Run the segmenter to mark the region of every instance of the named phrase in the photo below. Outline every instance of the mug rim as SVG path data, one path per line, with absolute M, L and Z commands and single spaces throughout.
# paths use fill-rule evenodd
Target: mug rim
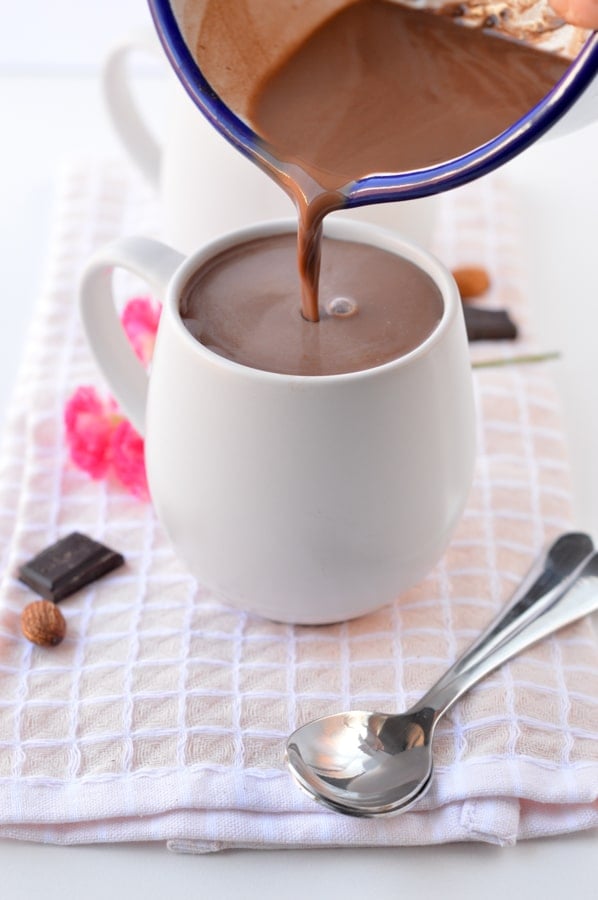
M 570 64 L 562 78 L 544 98 L 515 123 L 493 139 L 461 156 L 429 167 L 402 173 L 382 173 L 365 176 L 342 187 L 339 192 L 346 196 L 345 209 L 386 200 L 415 199 L 455 188 L 492 171 L 516 156 L 539 138 L 564 116 L 598 74 L 598 31 L 593 31 L 578 54 Z M 190 53 L 169 0 L 148 0 L 151 15 L 164 51 L 181 83 L 195 104 L 218 131 L 241 152 L 263 168 L 266 162 L 276 163 L 276 159 L 270 146 L 227 106 L 213 90 Z
M 462 314 L 462 304 L 456 281 L 447 267 L 431 252 L 398 232 L 375 225 L 354 220 L 324 220 L 324 235 L 334 239 L 367 244 L 398 255 L 417 266 L 430 277 L 440 292 L 443 306 L 441 317 L 433 329 L 421 343 L 410 351 L 378 365 L 354 371 L 318 375 L 275 372 L 250 366 L 223 356 L 210 349 L 193 336 L 182 320 L 180 302 L 185 290 L 201 267 L 218 255 L 240 244 L 282 234 L 297 234 L 297 220 L 292 218 L 282 218 L 253 224 L 227 233 L 211 241 L 183 260 L 170 279 L 164 303 L 179 335 L 193 350 L 203 356 L 211 363 L 236 373 L 262 380 L 311 384 L 361 380 L 409 366 L 419 359 L 428 355 L 443 338 L 456 318 Z

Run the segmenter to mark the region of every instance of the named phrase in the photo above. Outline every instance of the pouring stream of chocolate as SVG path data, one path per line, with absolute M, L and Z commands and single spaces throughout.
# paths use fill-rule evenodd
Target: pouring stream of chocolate
M 492 140 L 536 105 L 565 73 L 570 61 L 479 29 L 454 24 L 449 18 L 384 0 L 359 0 L 330 16 L 261 80 L 246 99 L 246 119 L 269 146 L 281 166 L 268 172 L 292 198 L 299 214 L 298 257 L 302 288 L 302 314 L 307 321 L 319 321 L 318 294 L 322 224 L 325 215 L 346 205 L 343 188 L 365 175 L 402 172 L 429 167 L 460 156 Z M 205 44 L 199 44 L 195 53 L 201 67 Z

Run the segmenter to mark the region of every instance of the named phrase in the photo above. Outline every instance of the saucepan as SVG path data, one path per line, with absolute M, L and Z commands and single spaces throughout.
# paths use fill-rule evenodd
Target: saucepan
M 505 36 L 531 41 L 547 51 L 567 54 L 571 61 L 562 78 L 536 105 L 494 138 L 462 155 L 436 164 L 395 173 L 373 173 L 345 185 L 342 190 L 347 208 L 389 201 L 417 199 L 451 189 L 496 169 L 548 133 L 558 135 L 590 123 L 598 117 L 598 32 L 585 31 L 565 23 L 545 4 L 544 16 L 530 24 L 528 3 L 468 2 L 444 5 L 458 22 L 454 27 L 495 27 L 505 20 L 510 23 Z M 288 38 L 290 13 L 299 9 L 307 28 L 318 25 L 317 19 L 346 4 L 347 0 L 306 1 L 300 8 L 290 0 L 279 0 L 274 4 L 251 0 L 240 3 L 232 0 L 190 0 L 148 0 L 158 35 L 173 69 L 196 106 L 222 135 L 247 157 L 267 171 L 277 168 L 277 161 L 272 147 L 253 130 L 249 122 L 213 86 L 213 74 L 200 69 L 189 48 L 201 38 L 202 22 L 209 13 L 215 14 L 225 32 L 231 17 L 243 16 L 254 26 L 261 23 L 261 9 L 269 11 L 264 17 L 264 35 L 258 35 L 258 44 L 263 52 L 250 57 L 250 63 L 258 68 L 269 64 L 268 48 L 280 48 Z M 237 62 L 234 44 L 225 48 L 225 57 L 214 64 L 234 73 Z M 423 3 L 418 0 L 404 0 L 410 6 L 438 6 L 438 2 Z M 501 7 L 509 8 L 503 17 Z

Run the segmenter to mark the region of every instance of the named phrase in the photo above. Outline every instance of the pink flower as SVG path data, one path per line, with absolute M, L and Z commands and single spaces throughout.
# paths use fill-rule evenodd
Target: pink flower
M 102 400 L 93 387 L 86 386 L 78 388 L 66 404 L 64 417 L 67 442 L 71 458 L 77 467 L 88 473 L 94 479 L 105 477 L 110 467 L 111 457 L 111 442 L 114 429 L 120 419 L 116 412 L 116 404 L 111 398 L 106 401 Z
M 149 496 L 144 459 L 144 442 L 142 438 L 127 420 L 122 420 L 113 433 L 112 438 L 112 459 L 115 473 L 117 477 L 130 493 L 142 500 L 148 500 Z
M 121 320 L 125 331 L 139 359 L 146 367 L 152 359 L 161 310 L 160 304 L 155 303 L 149 298 L 136 297 L 128 301 L 122 313 Z
M 67 402 L 64 415 L 67 445 L 71 459 L 76 466 L 86 472 L 95 480 L 114 475 L 130 493 L 142 500 L 149 500 L 144 459 L 144 441 L 122 414 L 113 398 L 102 399 L 93 387 L 86 386 L 78 388 Z M 125 331 L 137 356 L 146 367 L 151 362 L 161 310 L 161 306 L 147 298 L 138 297 L 129 301 L 124 308 L 121 319 Z
M 102 400 L 93 387 L 86 386 L 78 388 L 66 404 L 65 411 L 66 437 L 71 459 L 76 466 L 86 472 L 94 479 L 99 479 L 113 474 L 130 493 L 142 500 L 149 500 L 149 494 L 145 472 L 143 439 L 122 415 L 113 399 Z

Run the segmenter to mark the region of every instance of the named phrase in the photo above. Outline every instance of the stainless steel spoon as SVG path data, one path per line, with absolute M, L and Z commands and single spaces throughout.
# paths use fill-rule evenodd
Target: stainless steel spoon
M 506 609 L 415 706 L 402 715 L 363 711 L 351 711 L 320 718 L 301 727 L 287 741 L 287 763 L 298 784 L 315 799 L 334 810 L 355 816 L 370 817 L 400 813 L 412 807 L 425 793 L 432 780 L 432 742 L 437 722 L 459 697 L 497 667 L 546 636 L 598 609 L 598 557 L 587 534 L 571 533 L 560 537 L 534 565 Z

